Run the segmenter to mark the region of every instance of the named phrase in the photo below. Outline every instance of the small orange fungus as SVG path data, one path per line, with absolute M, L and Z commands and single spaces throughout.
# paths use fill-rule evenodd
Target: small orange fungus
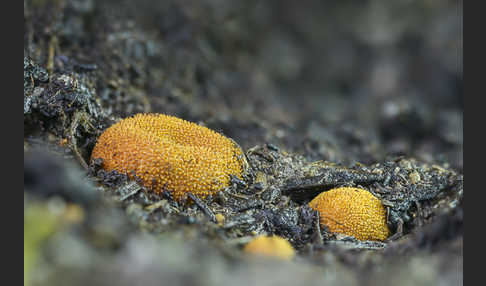
M 245 167 L 246 161 L 242 150 L 234 141 L 218 133 L 207 128 L 176 117 L 160 114 L 138 114 L 134 116 L 124 119 L 108 128 L 99 138 L 92 152 L 91 160 L 99 158 L 103 159 L 103 168 L 108 171 L 115 170 L 121 173 L 140 178 L 144 186 L 158 194 L 165 190 L 170 191 L 176 200 L 180 200 L 186 192 L 190 192 L 202 198 L 230 185 L 230 174 L 241 178 Z
M 315 197 L 309 204 L 310 207 L 319 211 L 321 225 L 327 226 L 330 231 L 334 233 L 339 233 L 352 236 L 360 240 L 384 241 L 390 234 L 386 219 L 386 210 L 378 198 L 374 196 L 368 191 L 363 189 L 350 187 L 341 187 L 324 192 Z
M 291 244 L 285 239 L 281 237 L 277 236 L 270 236 L 272 237 L 264 236 L 258 236 L 244 246 L 244 252 L 255 255 L 271 257 L 277 258 L 285 260 L 291 260 L 295 255 L 295 251 Z

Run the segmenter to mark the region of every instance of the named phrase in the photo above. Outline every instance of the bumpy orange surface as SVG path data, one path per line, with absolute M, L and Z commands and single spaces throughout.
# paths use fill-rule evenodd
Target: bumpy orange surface
M 339 233 L 353 236 L 360 240 L 369 240 L 382 241 L 386 239 L 390 233 L 386 221 L 386 211 L 380 200 L 364 189 L 348 187 L 343 187 L 334 189 L 321 193 L 309 203 L 310 207 L 319 211 L 321 224 L 327 226 L 330 231 L 334 233 Z
M 295 251 L 290 243 L 282 237 L 276 236 L 269 237 L 265 236 L 258 236 L 247 244 L 245 245 L 244 250 L 247 253 L 258 255 L 267 256 L 273 257 L 281 259 L 288 260 L 292 259 L 295 255 Z
M 109 127 L 99 138 L 90 159 L 103 158 L 103 168 L 110 171 L 114 170 L 132 176 L 132 172 L 141 179 L 144 185 L 149 189 L 159 193 L 165 190 L 171 191 L 175 199 L 179 199 L 188 191 L 200 197 L 204 197 L 229 185 L 229 175 L 231 174 L 241 177 L 246 162 L 241 148 L 232 140 L 205 127 L 171 116 L 160 114 L 138 114 L 132 117 L 127 118 Z

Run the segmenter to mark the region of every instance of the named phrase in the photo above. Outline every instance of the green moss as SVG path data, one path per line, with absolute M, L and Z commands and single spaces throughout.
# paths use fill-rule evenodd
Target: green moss
M 48 210 L 47 206 L 43 204 L 37 203 L 25 207 L 24 212 L 24 285 L 29 285 L 32 271 L 39 257 L 41 247 L 46 240 L 57 230 L 61 222 L 61 217 L 56 215 Z

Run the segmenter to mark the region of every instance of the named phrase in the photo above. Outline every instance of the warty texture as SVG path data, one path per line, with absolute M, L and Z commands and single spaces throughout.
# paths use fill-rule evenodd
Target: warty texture
M 330 232 L 343 234 L 353 236 L 357 239 L 362 240 L 366 240 L 383 241 L 389 236 L 390 232 L 387 225 L 386 210 L 378 198 L 377 198 L 368 191 L 363 189 L 350 187 L 342 187 L 323 192 L 313 199 L 309 204 L 310 207 L 319 211 L 321 225 L 325 225 Z
M 160 114 L 138 114 L 134 116 L 124 119 L 105 130 L 96 143 L 91 156 L 91 160 L 99 158 L 103 159 L 103 168 L 108 171 L 115 170 L 121 173 L 128 174 L 131 178 L 135 176 L 141 179 L 144 186 L 158 194 L 165 190 L 170 191 L 176 200 L 180 200 L 188 191 L 202 198 L 228 186 L 230 182 L 230 173 L 241 178 L 247 163 L 242 150 L 234 141 L 218 133 L 207 128 L 176 117 Z

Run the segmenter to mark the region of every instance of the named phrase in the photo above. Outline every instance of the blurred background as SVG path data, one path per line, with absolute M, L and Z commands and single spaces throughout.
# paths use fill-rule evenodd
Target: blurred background
M 156 112 L 170 114 L 208 126 L 234 139 L 245 149 L 268 143 L 305 156 L 309 161 L 326 160 L 343 164 L 372 164 L 396 156 L 414 157 L 432 163 L 445 164 L 462 173 L 463 165 L 463 25 L 462 1 L 441 0 L 359 1 L 303 1 L 280 0 L 260 1 L 192 0 L 170 1 L 146 0 L 24 0 L 24 148 L 26 213 L 24 258 L 38 257 L 38 244 L 59 226 L 79 221 L 92 206 L 94 187 L 84 179 L 78 163 L 65 168 L 63 160 L 44 156 L 34 148 L 54 143 L 57 152 L 73 160 L 72 144 L 78 148 L 79 155 L 87 161 L 99 132 L 115 120 L 140 112 Z M 94 234 L 96 247 L 117 253 L 115 258 L 104 257 L 70 232 L 50 243 L 40 276 L 41 285 L 65 285 L 60 272 L 80 283 L 84 278 L 55 268 L 64 265 L 91 270 L 89 260 L 96 266 L 116 261 L 114 273 L 127 269 L 123 261 L 166 264 L 173 265 L 191 265 L 180 273 L 216 272 L 203 277 L 194 276 L 187 281 L 178 274 L 167 275 L 176 282 L 188 285 L 223 285 L 228 273 L 244 278 L 250 273 L 267 277 L 253 267 L 238 271 L 227 268 L 222 272 L 194 266 L 189 263 L 202 247 L 188 248 L 171 241 L 161 245 L 144 236 L 134 235 L 119 215 L 120 209 L 102 210 L 88 221 L 104 220 L 81 231 L 87 238 Z M 452 245 L 457 252 L 417 256 L 405 262 L 403 268 L 391 266 L 384 278 L 373 285 L 410 285 L 426 285 L 444 280 L 447 286 L 462 281 L 462 265 L 459 274 L 439 262 L 452 255 L 451 261 L 462 263 L 462 239 L 459 247 Z M 153 253 L 170 251 L 172 243 L 182 256 L 176 261 L 159 260 Z M 332 263 L 334 279 L 361 274 Z M 53 192 L 64 199 L 39 203 L 31 201 L 30 193 L 50 197 Z M 215 265 L 226 263 L 221 256 L 207 254 Z M 147 274 L 147 266 L 132 276 Z M 61 208 L 62 222 L 54 219 Z M 408 270 L 417 274 L 413 279 L 405 274 Z M 289 273 L 308 271 L 293 267 Z M 143 259 L 136 255 L 141 251 L 149 255 Z M 395 277 L 404 278 L 403 283 L 395 281 Z M 119 238 L 120 233 L 131 238 Z M 40 217 L 47 225 L 38 223 Z
M 332 1 L 222 1 L 215 0 L 193 1 L 127 1 L 60 0 L 56 1 L 24 1 L 25 34 L 24 41 L 25 53 L 38 63 L 46 65 L 49 59 L 48 47 L 56 51 L 51 63 L 51 69 L 66 69 L 76 63 L 97 65 L 96 78 L 91 80 L 97 96 L 108 113 L 123 117 L 138 112 L 147 111 L 167 113 L 195 121 L 201 121 L 237 140 L 245 148 L 267 141 L 304 154 L 311 159 L 323 159 L 348 163 L 355 160 L 367 163 L 383 159 L 388 154 L 417 156 L 427 160 L 443 160 L 462 170 L 463 67 L 462 46 L 462 1 Z

